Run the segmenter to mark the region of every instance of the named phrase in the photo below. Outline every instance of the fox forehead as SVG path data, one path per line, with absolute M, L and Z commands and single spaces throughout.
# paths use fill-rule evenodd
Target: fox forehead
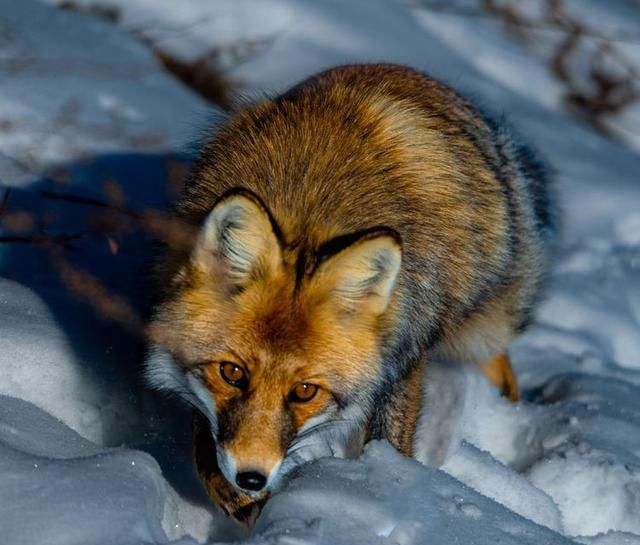
M 263 372 L 278 380 L 302 380 L 321 377 L 329 378 L 346 389 L 361 383 L 369 376 L 373 377 L 377 371 L 377 344 L 375 331 L 370 327 L 347 328 L 320 309 L 310 312 L 305 302 L 304 290 L 295 290 L 295 279 L 285 277 L 254 285 L 235 297 L 232 303 L 217 296 L 217 291 L 209 286 L 210 279 L 190 278 L 183 289 L 172 297 L 149 327 L 154 343 L 166 346 L 180 365 L 188 368 L 200 364 L 231 359 L 240 360 L 256 378 Z

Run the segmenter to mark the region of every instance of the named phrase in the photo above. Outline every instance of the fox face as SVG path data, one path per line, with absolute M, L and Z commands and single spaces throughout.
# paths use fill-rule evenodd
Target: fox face
M 381 374 L 381 335 L 393 320 L 392 301 L 402 261 L 401 241 L 395 232 L 384 227 L 343 235 L 311 250 L 288 240 L 261 200 L 248 190 L 234 189 L 221 197 L 204 222 L 186 261 L 178 268 L 166 299 L 157 309 L 148 329 L 152 348 L 146 365 L 148 379 L 157 388 L 175 392 L 206 416 L 216 447 L 217 462 L 226 480 L 238 489 L 256 495 L 275 488 L 281 477 L 303 462 L 328 454 L 345 454 L 365 426 Z

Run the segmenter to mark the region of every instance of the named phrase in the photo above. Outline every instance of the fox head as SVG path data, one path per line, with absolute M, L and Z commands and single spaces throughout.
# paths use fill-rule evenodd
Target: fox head
M 374 402 L 374 390 L 381 374 L 381 334 L 391 318 L 392 300 L 400 269 L 402 255 L 399 237 L 387 228 L 376 228 L 335 238 L 309 253 L 289 243 L 261 199 L 246 190 L 231 190 L 219 200 L 202 225 L 187 259 L 181 264 L 165 301 L 157 309 L 148 329 L 152 348 L 147 362 L 147 376 L 155 387 L 175 392 L 206 416 L 216 445 L 217 463 L 230 484 L 245 492 L 257 494 L 273 489 L 281 476 L 300 463 L 325 455 L 342 454 L 350 441 L 363 430 Z

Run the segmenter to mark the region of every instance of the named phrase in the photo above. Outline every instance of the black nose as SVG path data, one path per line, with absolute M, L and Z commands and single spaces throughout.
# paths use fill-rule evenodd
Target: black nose
M 258 472 L 254 471 L 248 471 L 246 472 L 242 472 L 237 474 L 236 478 L 236 482 L 238 486 L 246 490 L 254 491 L 258 491 L 262 489 L 266 485 L 267 479 L 264 475 Z

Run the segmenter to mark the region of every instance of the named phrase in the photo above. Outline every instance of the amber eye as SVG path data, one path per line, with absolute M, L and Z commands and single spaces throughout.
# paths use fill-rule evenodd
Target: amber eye
M 304 403 L 309 401 L 313 399 L 316 395 L 319 389 L 320 388 L 316 385 L 308 383 L 299 383 L 294 386 L 290 392 L 289 397 L 289 402 L 300 403 Z
M 220 365 L 220 374 L 225 381 L 234 386 L 240 388 L 245 388 L 247 384 L 247 378 L 244 369 L 240 366 L 232 362 L 222 362 Z

